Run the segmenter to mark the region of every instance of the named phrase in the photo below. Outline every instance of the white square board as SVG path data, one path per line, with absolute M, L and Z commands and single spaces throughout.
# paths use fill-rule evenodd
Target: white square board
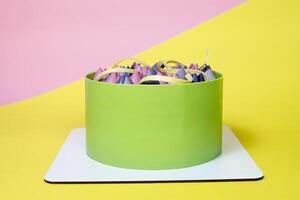
M 85 128 L 73 129 L 64 143 L 44 178 L 45 181 L 51 183 L 92 183 L 97 182 L 101 183 L 114 182 L 154 182 L 203 181 L 222 181 L 245 180 L 258 180 L 263 178 L 263 174 L 261 171 L 233 133 L 229 127 L 223 126 L 223 135 L 222 154 L 215 159 L 206 163 L 191 167 L 178 169 L 164 170 L 140 170 L 120 168 L 100 163 L 89 158 L 86 154 L 85 132 Z

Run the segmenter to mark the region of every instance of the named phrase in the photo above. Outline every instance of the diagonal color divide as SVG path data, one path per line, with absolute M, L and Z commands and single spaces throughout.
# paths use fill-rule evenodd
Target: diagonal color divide
M 99 1 L 95 0 L 63 1 L 56 0 L 44 2 L 36 0 L 22 1 L 12 0 L 0 2 L 0 50 L 1 54 L 0 65 L 0 105 L 14 102 L 34 96 L 82 78 L 88 72 L 94 70 L 100 65 L 109 65 L 115 60 L 130 56 L 152 46 L 227 10 L 243 2 L 243 0 L 204 0 L 176 1 L 168 0 L 162 1 L 158 0 L 146 1 L 131 0 L 127 1 Z

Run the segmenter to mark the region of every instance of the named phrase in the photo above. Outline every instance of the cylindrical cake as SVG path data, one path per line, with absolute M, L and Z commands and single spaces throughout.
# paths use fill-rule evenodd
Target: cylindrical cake
M 220 73 L 214 72 L 216 79 L 204 82 L 178 84 L 158 85 L 148 85 L 140 84 L 136 85 L 116 84 L 94 81 L 93 78 L 94 73 L 88 74 L 85 80 L 86 88 L 86 144 L 88 156 L 94 160 L 106 164 L 119 167 L 135 169 L 174 169 L 192 166 L 209 161 L 217 157 L 221 153 L 222 135 L 222 96 L 223 78 Z

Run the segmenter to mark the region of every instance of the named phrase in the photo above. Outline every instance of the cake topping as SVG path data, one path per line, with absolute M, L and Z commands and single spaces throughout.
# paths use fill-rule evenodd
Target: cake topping
M 216 78 L 214 72 L 209 65 L 205 63 L 200 68 L 198 64 L 192 63 L 188 66 L 176 61 L 171 60 L 166 62 L 160 61 L 156 63 L 151 67 L 144 62 L 134 59 L 128 59 L 133 62 L 129 65 L 125 65 L 121 63 L 129 60 L 123 60 L 118 62 L 111 67 L 105 68 L 101 67 L 96 71 L 94 75 L 93 80 L 103 82 L 119 84 L 165 84 L 188 83 L 201 82 L 213 80 Z

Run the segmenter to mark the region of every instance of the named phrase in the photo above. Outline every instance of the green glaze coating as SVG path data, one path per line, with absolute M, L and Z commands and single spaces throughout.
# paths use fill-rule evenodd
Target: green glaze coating
M 215 158 L 221 153 L 222 125 L 222 92 L 223 78 L 220 73 L 215 72 L 217 79 L 205 82 L 167 85 L 124 85 L 93 81 L 92 78 L 94 73 L 88 74 L 85 80 L 86 92 L 86 136 L 87 152 L 88 156 L 97 161 L 114 166 L 126 168 L 141 169 L 174 169 L 192 166 L 209 161 Z

